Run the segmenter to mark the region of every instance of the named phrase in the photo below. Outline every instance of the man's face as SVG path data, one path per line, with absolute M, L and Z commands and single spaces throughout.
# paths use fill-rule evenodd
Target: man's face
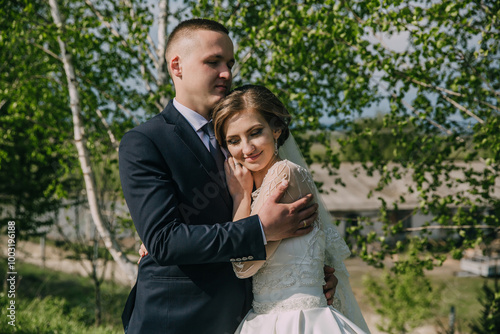
M 179 54 L 179 62 L 180 74 L 177 75 L 174 81 L 176 90 L 176 98 L 180 103 L 193 110 L 207 117 L 209 113 L 217 102 L 226 96 L 231 86 L 232 78 L 231 69 L 234 64 L 233 44 L 228 35 L 224 33 L 205 30 L 199 30 L 194 32 L 194 36 L 184 43 L 182 50 Z

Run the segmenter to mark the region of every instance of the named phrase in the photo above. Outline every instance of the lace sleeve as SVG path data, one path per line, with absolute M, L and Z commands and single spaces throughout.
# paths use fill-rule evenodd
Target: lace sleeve
M 333 306 L 345 315 L 362 329 L 369 333 L 369 330 L 351 288 L 349 280 L 349 274 L 343 261 L 351 254 L 349 249 L 343 238 L 338 232 L 337 228 L 323 202 L 311 175 L 306 168 L 299 167 L 291 170 L 297 170 L 292 173 L 292 179 L 296 178 L 302 196 L 306 193 L 313 193 L 315 198 L 319 205 L 318 214 L 318 220 L 314 223 L 318 224 L 319 229 L 323 231 L 325 236 L 325 264 L 334 268 L 338 283 L 335 294 Z
M 251 208 L 251 215 L 257 214 L 262 206 L 271 194 L 282 181 L 285 180 L 290 181 L 290 168 L 285 162 L 281 161 L 273 165 L 268 172 L 263 181 L 262 186 L 252 194 L 253 200 Z M 233 269 L 237 277 L 242 278 L 247 278 L 252 276 L 264 265 L 265 261 L 245 261 L 243 262 L 233 262 Z M 281 241 L 271 241 L 266 244 L 266 259 L 273 255 Z M 290 202 L 290 195 L 287 191 L 280 202 L 286 203 Z

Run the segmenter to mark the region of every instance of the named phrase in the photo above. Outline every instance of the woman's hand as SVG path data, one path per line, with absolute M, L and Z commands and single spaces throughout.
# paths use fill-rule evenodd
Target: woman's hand
M 225 172 L 228 189 L 233 199 L 233 201 L 238 202 L 246 198 L 250 198 L 253 187 L 254 180 L 252 175 L 250 171 L 245 167 L 239 163 L 232 157 L 228 157 L 228 158 L 225 162 Z
M 143 243 L 142 243 L 140 247 L 139 252 L 140 257 L 137 263 L 139 264 L 141 260 L 144 256 L 148 255 L 148 252 L 146 248 Z

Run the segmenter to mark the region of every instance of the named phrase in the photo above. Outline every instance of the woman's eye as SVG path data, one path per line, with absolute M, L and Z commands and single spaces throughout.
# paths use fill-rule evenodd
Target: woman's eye
M 235 145 L 240 141 L 236 140 L 228 140 L 227 143 L 229 145 Z
M 262 129 L 260 129 L 255 131 L 254 131 L 250 134 L 253 136 L 260 135 L 262 133 Z

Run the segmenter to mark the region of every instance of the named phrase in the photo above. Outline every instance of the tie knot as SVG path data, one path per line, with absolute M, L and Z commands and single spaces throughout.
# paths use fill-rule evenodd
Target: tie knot
M 201 128 L 211 139 L 216 137 L 215 136 L 214 129 L 212 121 L 209 121 Z

